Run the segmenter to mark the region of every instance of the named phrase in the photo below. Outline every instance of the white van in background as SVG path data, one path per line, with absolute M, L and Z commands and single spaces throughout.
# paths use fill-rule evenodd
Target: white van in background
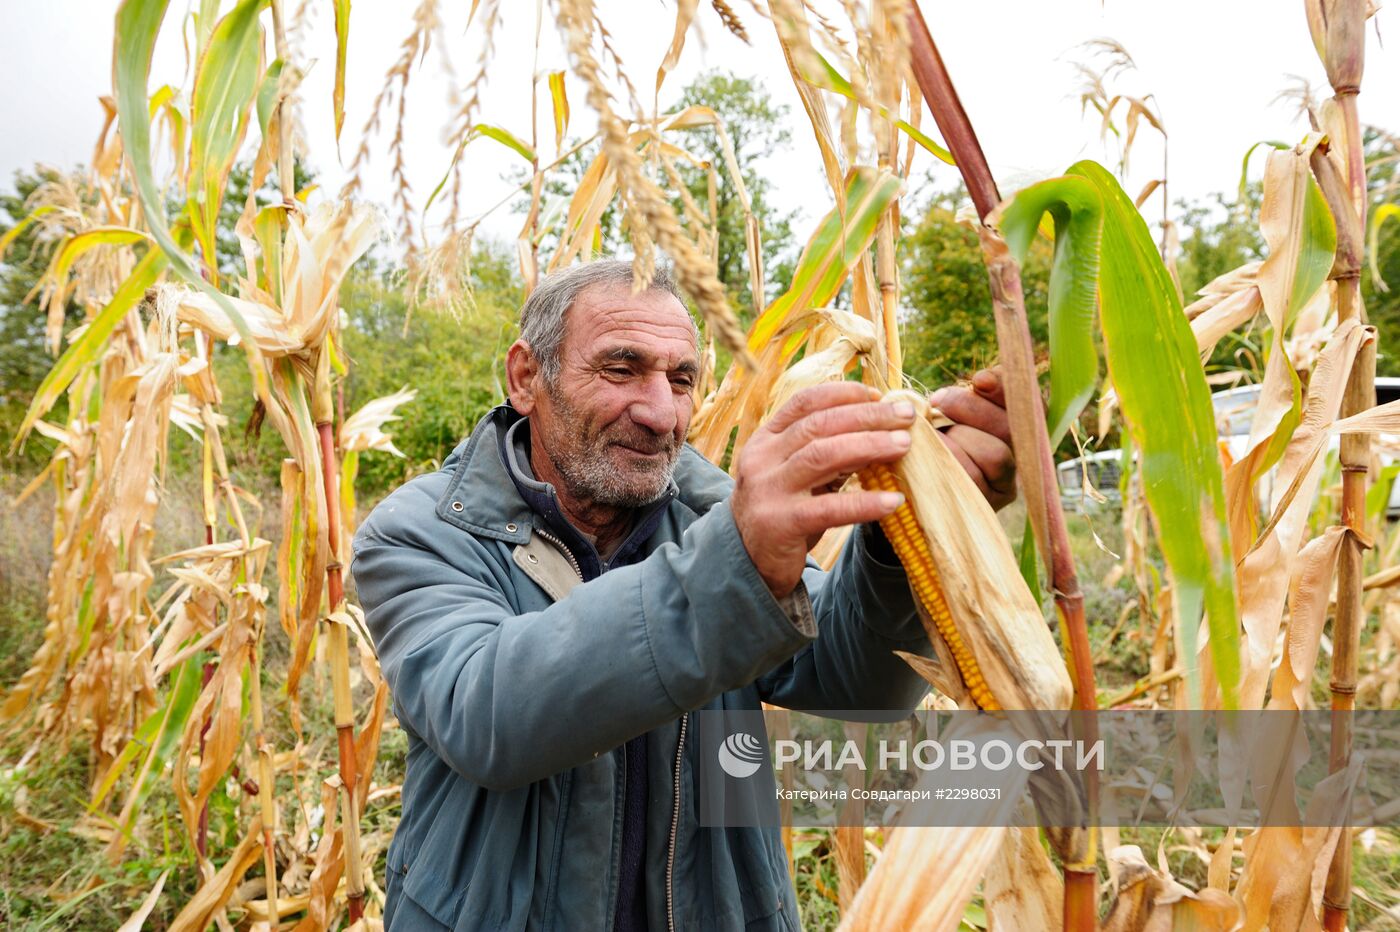
M 1086 474 L 1090 485 L 1107 503 L 1118 505 L 1121 499 L 1119 488 L 1121 452 L 1118 448 L 1100 451 L 1060 463 L 1057 472 L 1063 506 L 1066 510 L 1093 513 L 1102 504 L 1082 488 Z M 1260 387 L 1256 384 L 1233 388 L 1214 393 L 1212 399 L 1216 416 L 1218 436 L 1225 444 L 1234 460 L 1245 454 L 1253 416 L 1258 404 Z M 1376 404 L 1383 404 L 1400 399 L 1400 377 L 1377 377 L 1376 382 Z M 1388 517 L 1400 518 L 1400 482 L 1395 482 L 1391 489 L 1387 512 Z M 1396 458 L 1382 450 L 1380 457 L 1381 466 L 1390 465 Z M 1337 443 L 1334 437 L 1331 448 L 1336 449 Z

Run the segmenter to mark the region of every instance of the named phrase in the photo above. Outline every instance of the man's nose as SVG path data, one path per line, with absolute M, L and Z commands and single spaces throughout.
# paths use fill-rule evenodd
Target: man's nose
M 673 389 L 666 374 L 661 372 L 647 374 L 640 387 L 640 395 L 629 408 L 629 415 L 634 422 L 660 436 L 665 436 L 673 433 L 677 425 L 677 414 Z

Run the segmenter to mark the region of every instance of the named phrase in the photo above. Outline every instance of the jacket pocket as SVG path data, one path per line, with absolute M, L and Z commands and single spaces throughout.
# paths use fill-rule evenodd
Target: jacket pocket
M 431 932 L 450 929 L 455 925 L 465 893 L 465 889 L 457 889 L 420 865 L 404 868 L 400 890 L 401 896 L 392 915 L 393 929 L 411 931 L 422 929 Z

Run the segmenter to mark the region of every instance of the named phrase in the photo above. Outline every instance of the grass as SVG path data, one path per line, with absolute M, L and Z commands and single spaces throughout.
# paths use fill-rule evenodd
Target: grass
M 115 928 L 136 908 L 163 872 L 170 871 L 161 897 L 145 928 L 165 930 L 198 886 L 194 857 L 170 780 L 158 780 L 142 806 L 143 820 L 119 863 L 109 864 L 104 850 L 112 832 L 110 814 L 86 815 L 93 778 L 91 753 L 80 734 L 70 739 L 65 755 L 34 754 L 34 731 L 0 737 L 0 929 L 30 930 Z M 53 491 L 46 485 L 17 507 L 11 503 L 31 477 L 0 471 L 0 665 L 0 696 L 19 679 L 42 640 L 49 554 Z M 300 787 L 285 769 L 279 772 L 277 797 L 284 802 L 282 832 L 308 831 L 314 841 L 320 821 L 318 784 L 334 772 L 336 757 L 330 681 L 318 663 L 302 682 L 305 748 L 301 760 L 319 763 L 319 769 L 304 765 Z M 204 540 L 196 478 L 173 469 L 164 492 L 168 502 L 158 511 L 154 553 L 161 554 L 197 544 Z M 281 675 L 290 656 L 290 644 L 276 621 L 277 582 L 274 570 L 263 579 L 270 588 L 263 682 L 269 731 L 277 753 L 297 745 L 284 701 L 277 701 Z M 210 796 L 210 851 L 232 851 L 258 804 L 232 778 Z M 385 850 L 398 816 L 397 794 L 370 805 L 363 822 L 365 849 L 377 851 L 376 871 L 382 878 Z M 407 747 L 406 735 L 390 723 L 383 732 L 374 785 L 395 787 L 402 779 Z M 276 510 L 271 508 L 250 531 L 277 542 Z M 243 900 L 262 897 L 261 868 L 252 871 L 241 892 Z M 277 486 L 262 478 L 252 491 L 265 503 L 281 499 Z M 154 599 L 170 579 L 159 569 L 150 595 Z M 367 707 L 370 695 L 363 687 L 355 696 L 360 708 Z M 60 740 L 50 734 L 38 740 Z
M 51 763 L 25 767 L 7 765 L 0 772 L 0 897 L 0 926 L 15 930 L 110 928 L 135 909 L 163 871 L 171 869 L 164 897 L 172 903 L 187 899 L 194 891 L 194 872 L 188 869 L 189 859 L 174 840 L 181 834 L 178 809 L 168 783 L 152 794 L 145 808 L 148 824 L 154 828 L 152 844 L 113 866 L 102 855 L 103 842 L 91 837 L 92 823 L 84 818 L 88 781 L 87 759 L 79 752 Z M 6 760 L 13 760 L 14 745 L 6 748 Z M 149 926 L 158 930 L 165 925 L 157 918 Z

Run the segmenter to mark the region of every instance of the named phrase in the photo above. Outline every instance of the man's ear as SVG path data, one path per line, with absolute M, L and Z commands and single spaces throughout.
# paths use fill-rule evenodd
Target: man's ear
M 536 403 L 536 388 L 539 366 L 528 343 L 522 340 L 516 340 L 508 350 L 506 357 L 507 390 L 512 406 L 522 415 L 529 416 L 534 410 Z

